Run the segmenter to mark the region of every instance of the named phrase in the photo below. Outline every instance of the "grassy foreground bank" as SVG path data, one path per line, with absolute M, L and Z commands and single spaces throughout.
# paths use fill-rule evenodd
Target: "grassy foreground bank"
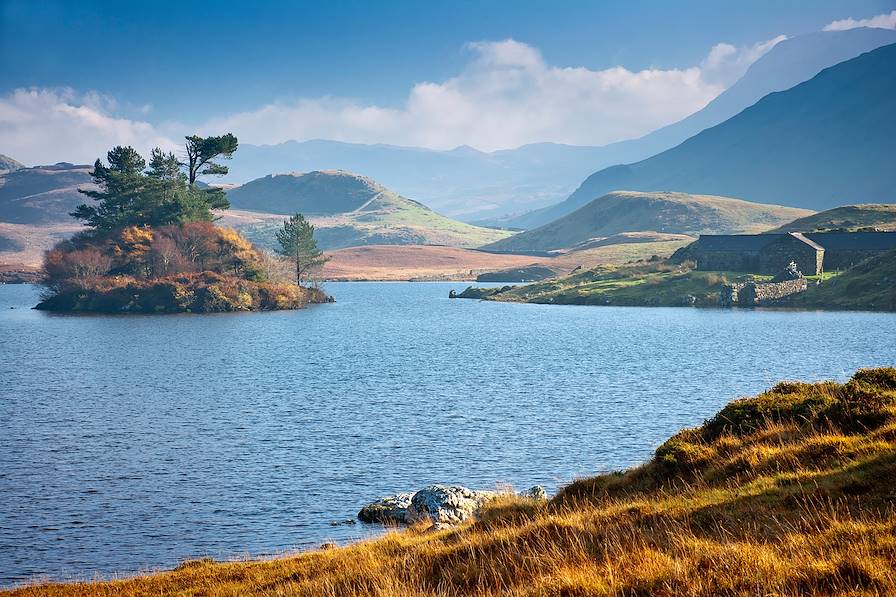
M 461 595 L 896 595 L 896 368 L 861 370 L 847 384 L 785 382 L 756 397 L 734 401 L 699 428 L 681 431 L 658 448 L 653 459 L 639 468 L 573 482 L 547 503 L 508 498 L 489 504 L 478 522 L 455 529 L 436 532 L 414 529 L 343 548 L 329 549 L 268 561 L 232 563 L 192 562 L 170 572 L 111 582 L 23 587 L 13 595 L 369 595 L 390 596 Z

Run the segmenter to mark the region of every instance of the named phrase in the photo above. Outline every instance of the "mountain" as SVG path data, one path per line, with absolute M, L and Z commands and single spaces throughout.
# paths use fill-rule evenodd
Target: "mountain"
M 559 202 L 568 196 L 586 176 L 604 167 L 641 160 L 672 147 L 706 128 L 720 123 L 751 105 L 770 92 L 784 90 L 810 78 L 823 69 L 885 44 L 896 42 L 896 30 L 859 28 L 846 31 L 822 32 L 798 36 L 781 42 L 751 66 L 740 80 L 695 114 L 639 139 L 623 141 L 600 147 L 574 146 L 551 143 L 539 143 L 487 153 L 465 146 L 445 151 L 387 145 L 368 145 L 324 140 L 292 141 L 275 145 L 242 144 L 230 164 L 230 173 L 225 180 L 232 183 L 244 183 L 272 172 L 341 169 L 368 175 L 404 196 L 416 198 L 442 213 L 469 221 L 486 221 L 524 228 L 534 227 L 525 217 L 511 218 L 507 217 Z M 549 221 L 542 219 L 535 226 Z
M 10 172 L 24 168 L 25 168 L 25 165 L 12 158 L 2 154 L 0 154 L 0 175 L 4 175 Z
M 756 61 L 738 81 L 702 109 L 680 121 L 662 128 L 636 140 L 613 144 L 618 156 L 623 158 L 615 163 L 641 160 L 673 147 L 703 130 L 721 123 L 754 104 L 769 93 L 786 90 L 813 77 L 822 70 L 882 46 L 896 43 L 896 30 L 863 27 L 841 31 L 822 31 L 796 36 L 778 43 L 767 53 Z
M 94 188 L 89 172 L 93 169 L 91 165 L 78 165 L 62 162 L 58 164 L 28 168 L 22 167 L 0 175 L 0 221 L 21 224 L 34 224 L 72 222 L 69 212 L 73 211 L 76 206 L 89 200 L 82 194 L 78 193 L 78 188 Z
M 509 236 L 511 232 L 475 226 L 445 217 L 418 202 L 402 197 L 369 178 L 342 171 L 316 171 L 302 174 L 269 175 L 228 191 L 228 197 L 234 210 L 221 213 L 224 223 L 240 228 L 252 241 L 271 248 L 275 244 L 274 233 L 286 216 L 299 212 L 309 217 L 316 228 L 315 236 L 323 249 L 332 249 L 371 244 L 408 245 L 436 244 L 463 247 L 477 247 Z
M 864 228 L 872 228 L 885 231 L 896 231 L 896 204 L 860 204 L 839 207 L 821 212 L 795 220 L 769 232 L 810 232 L 822 230 L 846 230 L 853 231 Z
M 573 194 L 561 203 L 533 213 L 513 223 L 522 227 L 544 224 L 565 215 L 614 189 L 633 189 L 648 191 L 673 189 L 677 191 L 735 196 L 751 201 L 780 204 L 821 210 L 852 202 L 893 200 L 896 175 L 892 157 L 896 151 L 896 44 L 890 44 L 827 69 L 797 87 L 768 95 L 730 120 L 702 132 L 674 148 L 635 164 L 611 166 L 590 176 Z
M 520 252 L 544 251 L 568 248 L 585 243 L 595 245 L 590 239 L 610 237 L 621 233 L 645 231 L 694 235 L 702 233 L 731 233 L 758 232 L 810 214 L 806 210 L 777 206 L 752 203 L 732 198 L 671 192 L 649 192 L 615 191 L 594 200 L 570 214 L 538 228 L 520 233 L 487 246 L 488 250 Z

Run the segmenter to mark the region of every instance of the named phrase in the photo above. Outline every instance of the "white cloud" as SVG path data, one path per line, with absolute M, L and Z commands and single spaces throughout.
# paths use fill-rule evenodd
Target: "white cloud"
M 114 145 L 132 145 L 146 155 L 153 146 L 174 149 L 174 143 L 159 132 L 148 122 L 130 120 L 113 115 L 118 106 L 114 98 L 91 92 L 80 94 L 70 89 L 18 89 L 0 99 L 0 151 L 30 165 L 64 161 L 90 163 L 102 156 Z
M 708 82 L 716 82 L 728 87 L 744 74 L 751 64 L 760 58 L 777 44 L 787 39 L 786 35 L 780 35 L 769 40 L 757 43 L 749 47 L 739 49 L 727 43 L 719 43 L 713 47 L 708 55 L 700 64 L 702 79 Z
M 888 13 L 879 15 L 865 19 L 858 19 L 848 18 L 834 21 L 825 26 L 822 30 L 829 31 L 847 30 L 862 27 L 867 27 L 891 29 L 896 29 L 896 9 Z
M 411 145 L 442 149 L 465 144 L 486 150 L 514 147 L 527 143 L 546 141 L 588 145 L 597 145 L 639 136 L 697 111 L 742 75 L 749 66 L 784 36 L 741 49 L 718 43 L 700 63 L 686 68 L 629 70 L 621 66 L 600 70 L 549 65 L 535 47 L 513 40 L 468 43 L 472 58 L 457 76 L 438 82 L 422 82 L 413 86 L 399 107 L 385 107 L 339 97 L 306 98 L 290 103 L 274 103 L 180 129 L 210 134 L 231 131 L 246 143 L 267 143 L 322 138 L 353 142 Z M 19 89 L 0 99 L 0 151 L 29 164 L 65 161 L 91 162 L 116 144 L 131 144 L 144 153 L 156 145 L 172 150 L 182 131 L 175 132 L 172 122 L 156 126 L 147 121 L 121 117 L 122 111 L 146 118 L 152 112 L 149 104 L 136 110 L 118 106 L 113 98 L 90 92 L 80 94 L 70 89 Z
M 401 107 L 383 107 L 345 99 L 328 97 L 265 105 L 257 109 L 212 120 L 201 127 L 204 132 L 230 130 L 249 143 L 276 143 L 293 139 L 325 138 L 353 142 L 413 145 L 443 149 L 465 144 L 486 150 L 513 147 L 527 143 L 543 141 L 596 145 L 639 136 L 697 111 L 737 79 L 757 59 L 785 37 L 781 36 L 740 50 L 728 44 L 717 44 L 700 64 L 680 69 L 647 69 L 633 72 L 621 66 L 600 70 L 548 65 L 537 49 L 515 40 L 467 44 L 474 56 L 459 75 L 442 82 L 425 82 L 414 85 Z

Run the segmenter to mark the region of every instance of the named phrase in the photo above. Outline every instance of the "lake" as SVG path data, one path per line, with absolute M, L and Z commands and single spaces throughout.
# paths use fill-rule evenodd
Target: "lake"
M 574 477 L 641 464 L 666 437 L 683 427 L 698 425 L 733 398 L 765 389 L 780 379 L 847 379 L 857 367 L 896 364 L 896 314 L 527 305 L 447 299 L 449 289 L 463 290 L 464 283 L 333 283 L 325 286 L 338 302 L 293 312 L 204 315 L 118 316 L 62 316 L 33 311 L 39 290 L 29 285 L 0 287 L 0 586 L 32 578 L 79 579 L 172 567 L 185 558 L 262 556 L 369 536 L 377 527 L 330 523 L 352 519 L 366 501 L 439 481 L 485 489 L 504 483 L 520 490 L 541 483 L 551 492 Z

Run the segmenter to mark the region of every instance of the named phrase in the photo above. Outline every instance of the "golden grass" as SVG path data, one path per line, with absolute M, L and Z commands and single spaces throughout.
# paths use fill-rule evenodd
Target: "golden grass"
M 477 522 L 455 529 L 432 532 L 416 528 L 342 548 L 322 550 L 269 561 L 225 563 L 202 561 L 186 563 L 174 571 L 110 582 L 29 586 L 14 590 L 13 595 L 304 595 L 449 596 L 472 595 L 896 595 L 896 368 L 859 371 L 848 384 L 782 384 L 757 397 L 733 402 L 702 427 L 679 433 L 658 449 L 655 458 L 639 468 L 573 482 L 548 503 L 504 496 L 488 505 Z

